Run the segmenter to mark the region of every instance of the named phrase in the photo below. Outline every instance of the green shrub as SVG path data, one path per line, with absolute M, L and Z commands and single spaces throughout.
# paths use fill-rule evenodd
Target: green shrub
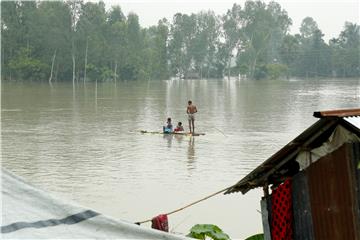
M 186 236 L 197 239 L 201 239 L 203 240 L 207 238 L 205 237 L 208 237 L 214 240 L 230 240 L 230 237 L 225 233 L 217 226 L 212 224 L 197 224 L 190 229 L 190 233 Z
M 288 67 L 286 65 L 280 64 L 267 64 L 266 66 L 267 76 L 268 78 L 273 79 L 278 79 L 278 78 L 286 76 L 288 72 Z

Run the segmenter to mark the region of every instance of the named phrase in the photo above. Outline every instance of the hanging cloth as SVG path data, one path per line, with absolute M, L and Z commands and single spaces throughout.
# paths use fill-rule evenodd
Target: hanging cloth
M 272 240 L 293 240 L 293 220 L 292 201 L 291 180 L 287 179 L 285 182 L 280 185 L 272 192 L 271 207 L 272 211 L 271 216 L 271 232 Z
M 166 214 L 161 214 L 155 217 L 151 220 L 152 222 L 152 226 L 150 226 L 154 229 L 160 230 L 166 232 L 170 231 L 169 230 L 168 223 L 168 219 Z

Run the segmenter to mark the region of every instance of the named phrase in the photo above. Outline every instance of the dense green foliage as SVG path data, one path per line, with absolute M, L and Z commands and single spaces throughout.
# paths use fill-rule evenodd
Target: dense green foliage
M 359 25 L 347 22 L 338 37 L 331 39 L 327 44 L 323 39 L 323 35 L 316 22 L 310 17 L 304 19 L 300 28 L 300 34 L 292 35 L 288 33 L 292 22 L 286 11 L 276 2 L 265 3 L 260 1 L 248 1 L 242 6 L 235 4 L 221 17 L 210 11 L 190 15 L 176 13 L 171 21 L 162 18 L 155 27 L 144 28 L 140 26 L 138 16 L 134 13 L 124 14 L 119 6 L 115 6 L 107 11 L 103 2 L 85 2 L 81 0 L 69 1 L 1 1 L 1 55 L 2 79 L 56 81 L 54 80 L 91 81 L 95 80 L 108 81 L 142 79 L 167 79 L 171 77 L 188 78 L 221 78 L 225 76 L 242 76 L 253 79 L 288 77 L 292 76 L 303 77 L 360 77 L 360 36 Z
M 215 240 L 230 240 L 230 237 L 225 233 L 217 226 L 212 224 L 197 224 L 190 229 L 190 233 L 187 236 L 192 238 L 204 240 L 209 238 Z

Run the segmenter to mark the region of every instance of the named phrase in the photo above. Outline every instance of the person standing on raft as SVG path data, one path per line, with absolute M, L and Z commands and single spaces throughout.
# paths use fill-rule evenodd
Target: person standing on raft
M 195 113 L 197 113 L 197 109 L 195 105 L 193 105 L 191 100 L 189 100 L 188 103 L 187 110 L 189 125 L 190 133 L 194 134 L 195 132 L 195 128 L 194 124 L 195 118 Z

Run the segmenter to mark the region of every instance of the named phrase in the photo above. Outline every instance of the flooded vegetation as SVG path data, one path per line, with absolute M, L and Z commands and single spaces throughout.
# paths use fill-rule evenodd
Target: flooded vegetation
M 106 7 L 104 2 L 85 2 L 77 0 L 62 2 L 40 1 L 1 1 L 2 64 L 2 79 L 28 80 L 85 82 L 90 81 L 144 80 L 178 78 L 220 78 L 233 76 L 251 79 L 297 77 L 360 77 L 359 60 L 360 42 L 358 23 L 344 22 L 342 31 L 328 41 L 324 41 L 324 35 L 312 15 L 303 19 L 297 34 L 290 33 L 292 19 L 281 5 L 275 2 L 247 1 L 242 5 L 237 4 L 231 5 L 225 14 L 217 14 L 212 10 L 189 14 L 177 13 L 170 19 L 159 17 L 158 25 L 143 28 L 139 22 L 139 17 L 135 12 L 123 13 L 120 6 Z

